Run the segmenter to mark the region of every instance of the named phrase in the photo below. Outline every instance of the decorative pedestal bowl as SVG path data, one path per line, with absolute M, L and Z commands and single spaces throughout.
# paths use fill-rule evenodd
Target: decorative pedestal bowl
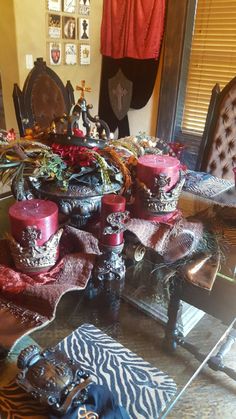
M 88 186 L 78 182 L 74 183 L 70 182 L 67 190 L 63 190 L 58 186 L 56 182 L 41 182 L 38 180 L 31 178 L 30 185 L 30 189 L 34 197 L 44 199 L 48 199 L 57 203 L 59 208 L 59 212 L 69 217 L 69 224 L 77 228 L 80 228 L 86 225 L 88 221 L 94 218 L 99 214 L 101 205 L 101 199 L 104 194 L 115 193 L 120 191 L 121 185 L 122 184 L 113 182 L 109 188 L 104 189 L 104 185 L 100 184 Z

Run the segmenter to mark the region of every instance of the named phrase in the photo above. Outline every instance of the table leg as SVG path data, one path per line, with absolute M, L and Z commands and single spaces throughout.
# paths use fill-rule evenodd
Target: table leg
M 163 343 L 164 348 L 171 352 L 175 351 L 177 344 L 177 339 L 179 335 L 177 324 L 178 313 L 180 306 L 180 300 L 181 280 L 175 276 L 171 281 L 170 286 L 170 298 L 168 308 L 168 319 L 167 324 L 165 328 L 165 337 Z

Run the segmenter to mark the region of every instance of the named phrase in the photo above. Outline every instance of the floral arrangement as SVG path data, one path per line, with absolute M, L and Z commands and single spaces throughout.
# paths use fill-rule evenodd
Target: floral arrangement
M 49 182 L 51 181 L 56 182 L 59 187 L 66 190 L 70 182 L 79 182 L 88 186 L 99 184 L 103 186 L 103 191 L 112 190 L 112 186 L 113 182 L 120 184 L 121 193 L 131 195 L 132 184 L 135 177 L 135 170 L 138 158 L 145 153 L 160 154 L 166 153 L 167 145 L 162 141 L 154 137 L 145 136 L 145 133 L 139 133 L 139 135 L 126 137 L 116 140 L 110 140 L 104 148 L 100 149 L 96 147 L 90 148 L 82 146 L 53 143 L 49 146 L 38 140 L 38 135 L 34 140 L 28 132 L 25 138 L 16 140 L 14 130 L 8 131 L 0 131 L 0 180 L 3 184 L 11 183 L 13 187 L 13 191 L 17 199 L 21 199 L 22 190 L 25 182 L 31 178 Z M 37 133 L 42 132 L 37 126 Z

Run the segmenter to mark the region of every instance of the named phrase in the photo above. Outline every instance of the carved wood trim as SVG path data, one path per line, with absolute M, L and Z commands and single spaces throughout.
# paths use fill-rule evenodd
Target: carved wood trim
M 32 96 L 32 92 L 34 85 L 37 81 L 38 77 L 43 74 L 47 74 L 48 77 L 54 81 L 60 90 L 65 104 L 65 110 L 68 115 L 72 106 L 75 102 L 74 99 L 73 88 L 69 80 L 65 87 L 63 83 L 57 74 L 53 70 L 46 66 L 46 62 L 41 58 L 37 58 L 34 64 L 33 68 L 28 75 L 25 81 L 22 92 L 18 85 L 14 84 L 13 94 L 13 98 L 18 126 L 19 128 L 20 136 L 24 136 L 24 132 L 26 127 L 32 127 L 35 123 L 33 111 L 31 102 Z
M 187 75 L 186 66 L 188 62 L 191 42 L 195 8 L 196 4 L 196 0 L 168 0 L 164 40 L 164 52 L 159 101 L 157 124 L 157 137 L 170 141 L 174 139 L 178 105 L 178 101 L 183 100 L 183 96 L 185 92 L 186 76 Z
M 208 160 L 208 155 L 210 144 L 210 134 L 212 126 L 214 119 L 214 114 L 218 100 L 219 100 L 220 88 L 219 84 L 217 83 L 212 90 L 211 98 L 210 101 L 204 130 L 201 143 L 199 149 L 198 157 L 196 166 L 195 170 L 201 170 L 203 165 L 206 160 Z

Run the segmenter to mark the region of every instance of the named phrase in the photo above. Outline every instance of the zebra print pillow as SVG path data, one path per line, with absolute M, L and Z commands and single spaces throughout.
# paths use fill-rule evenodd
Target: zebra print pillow
M 98 384 L 107 385 L 117 399 L 117 403 L 123 406 L 127 411 L 132 419 L 143 419 L 158 418 L 166 406 L 166 403 L 172 399 L 176 391 L 176 385 L 173 379 L 135 354 L 91 324 L 84 324 L 58 344 L 59 349 L 65 352 L 67 356 L 81 363 L 85 369 L 89 372 L 93 381 Z

